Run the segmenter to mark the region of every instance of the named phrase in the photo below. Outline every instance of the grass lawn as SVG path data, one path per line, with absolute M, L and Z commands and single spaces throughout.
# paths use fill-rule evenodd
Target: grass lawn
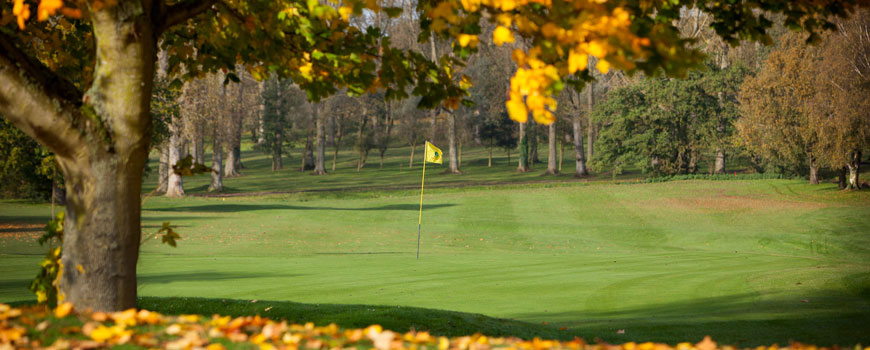
M 434 188 L 426 193 L 420 260 L 415 259 L 419 194 L 414 190 L 387 190 L 391 185 L 416 184 L 420 174 L 385 168 L 354 177 L 353 173 L 316 177 L 288 171 L 267 177 L 265 158 L 248 160 L 249 176 L 227 180 L 228 187 L 248 191 L 272 191 L 284 180 L 289 188 L 322 188 L 364 187 L 369 180 L 378 191 L 306 193 L 220 198 L 189 197 L 180 199 L 149 198 L 143 210 L 144 233 L 154 233 L 163 221 L 172 222 L 184 238 L 175 249 L 148 238 L 142 246 L 139 269 L 140 306 L 167 312 L 258 314 L 298 321 L 335 322 L 352 328 L 378 322 L 396 330 L 429 329 L 439 334 L 456 335 L 480 330 L 498 335 L 599 338 L 610 342 L 641 341 L 698 341 L 707 333 L 719 342 L 747 346 L 798 341 L 824 345 L 870 343 L 870 192 L 840 192 L 831 184 L 813 186 L 794 180 L 692 181 L 621 185 L 600 182 L 452 188 Z M 45 250 L 34 242 L 49 211 L 48 205 L 10 201 L 0 202 L 0 303 L 33 299 L 26 288 Z M 433 183 L 477 179 L 475 173 L 487 171 L 484 163 L 463 176 L 433 175 Z M 189 180 L 193 193 L 207 178 Z M 504 179 L 533 175 L 516 175 L 504 167 Z

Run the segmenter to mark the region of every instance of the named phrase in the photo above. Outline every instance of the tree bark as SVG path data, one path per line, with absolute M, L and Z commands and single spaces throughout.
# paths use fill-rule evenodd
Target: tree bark
M 594 155 L 594 149 L 593 149 L 595 133 L 595 126 L 592 115 L 592 111 L 594 107 L 595 92 L 594 88 L 595 86 L 594 82 L 588 82 L 587 91 L 587 139 L 587 147 L 586 149 L 587 153 L 585 159 L 587 161 L 591 161 Z M 589 58 L 589 66 L 592 67 L 592 55 Z
M 158 170 L 158 182 L 156 190 L 157 193 L 166 193 L 168 181 L 169 173 L 169 149 L 168 142 L 159 148 L 160 154 Z
M 519 126 L 520 143 L 519 141 L 520 154 L 518 158 L 518 165 L 517 172 L 529 172 L 528 159 L 528 154 L 529 150 L 528 143 L 528 139 L 526 129 L 526 123 L 520 123 Z
M 223 179 L 222 165 L 223 159 L 223 154 L 222 143 L 220 139 L 217 126 L 215 126 L 213 133 L 213 159 L 212 166 L 213 170 L 211 176 L 211 182 L 208 188 L 208 192 L 221 192 L 223 189 L 222 179 Z
M 808 152 L 809 168 L 809 178 L 810 184 L 819 184 L 818 173 L 818 167 L 816 163 L 816 158 L 812 152 Z
M 315 166 L 314 153 L 314 133 L 310 128 L 306 134 L 306 142 L 304 151 L 302 159 L 302 165 L 300 171 L 313 170 Z
M 546 172 L 546 174 L 554 175 L 558 174 L 556 157 L 557 159 L 556 142 L 556 124 L 555 122 L 548 125 L 548 166 Z
M 527 131 L 529 152 L 528 155 L 528 165 L 530 169 L 534 167 L 535 164 L 540 162 L 539 159 L 537 150 L 539 141 L 538 134 L 538 125 L 534 121 L 530 121 Z
M 720 146 L 717 150 L 716 154 L 715 165 L 714 173 L 719 174 L 723 174 L 726 172 L 725 163 L 725 154 L 724 150 Z
M 859 181 L 860 164 L 862 155 L 860 151 L 851 151 L 849 155 L 849 163 L 848 161 L 847 166 L 849 174 L 846 188 L 850 190 L 857 190 L 861 188 Z
M 135 307 L 137 294 L 136 271 L 141 233 L 141 189 L 142 171 L 147 160 L 151 121 L 150 105 L 156 48 L 147 10 L 140 14 L 128 13 L 129 7 L 118 5 L 91 13 L 97 58 L 93 83 L 86 96 L 97 117 L 112 128 L 104 128 L 104 140 L 90 142 L 77 149 L 75 157 L 59 157 L 67 189 L 67 206 L 64 224 L 61 291 L 77 310 L 112 311 Z
M 586 165 L 585 153 L 583 147 L 583 138 L 581 126 L 581 121 L 579 113 L 578 113 L 573 116 L 572 124 L 573 132 L 573 139 L 575 155 L 575 172 L 574 177 L 579 178 L 589 174 Z
M 181 158 L 181 148 L 180 135 L 178 135 L 179 130 L 172 130 L 179 128 L 173 125 L 170 129 L 169 150 L 169 164 L 167 186 L 165 196 L 170 197 L 183 197 L 184 195 L 183 182 L 182 177 L 174 172 L 172 168 Z
M 448 112 L 448 124 L 447 128 L 448 144 L 448 148 L 449 164 L 446 173 L 455 174 L 460 174 L 460 169 L 457 156 L 456 123 L 456 117 L 454 112 Z
M 842 190 L 847 188 L 847 179 L 848 167 L 846 166 L 842 166 L 838 171 L 838 188 Z
M 492 168 L 492 157 L 493 147 L 493 143 L 492 139 L 490 139 L 490 143 L 488 146 L 488 167 Z
M 326 138 L 324 121 L 319 109 L 319 105 L 314 106 L 316 130 L 316 153 L 314 171 L 314 175 L 326 175 L 325 164 L 325 146 Z

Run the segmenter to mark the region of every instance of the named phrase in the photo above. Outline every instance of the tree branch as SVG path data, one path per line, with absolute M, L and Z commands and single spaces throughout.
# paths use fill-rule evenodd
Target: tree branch
M 196 16 L 210 8 L 217 0 L 194 0 L 179 3 L 171 6 L 166 6 L 165 1 L 161 1 L 158 7 L 158 15 L 154 16 L 154 33 L 158 38 L 165 30 Z
M 13 39 L 0 31 L 0 81 L 4 82 L 0 87 L 0 114 L 14 125 L 61 157 L 75 159 L 75 154 L 83 149 L 86 142 L 83 134 L 73 123 L 80 114 L 79 110 L 82 94 L 73 84 L 57 75 L 37 60 L 25 53 L 13 44 Z

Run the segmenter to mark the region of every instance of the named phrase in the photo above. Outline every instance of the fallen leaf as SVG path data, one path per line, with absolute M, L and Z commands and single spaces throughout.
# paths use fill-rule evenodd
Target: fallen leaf
M 714 350 L 718 347 L 717 346 L 716 342 L 712 341 L 711 337 L 708 335 L 700 342 L 695 345 L 698 350 Z

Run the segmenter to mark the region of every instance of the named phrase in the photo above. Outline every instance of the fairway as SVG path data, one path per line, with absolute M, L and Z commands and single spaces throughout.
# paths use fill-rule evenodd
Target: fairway
M 708 333 L 721 342 L 748 346 L 793 340 L 829 345 L 868 342 L 870 316 L 870 197 L 866 192 L 840 192 L 833 185 L 809 186 L 802 181 L 764 180 L 760 181 L 688 181 L 651 184 L 544 184 L 433 190 L 426 195 L 420 260 L 415 260 L 418 196 L 415 191 L 360 193 L 341 200 L 328 195 L 298 194 L 259 197 L 148 199 L 143 212 L 144 233 L 153 234 L 164 220 L 176 225 L 183 239 L 175 249 L 149 238 L 143 245 L 139 268 L 139 296 L 175 296 L 259 300 L 257 312 L 271 316 L 268 301 L 291 301 L 310 304 L 355 304 L 428 308 L 476 313 L 542 325 L 558 331 L 562 338 L 577 336 L 615 341 L 663 341 L 696 340 Z M 5 201 L 0 209 L 0 302 L 32 299 L 25 286 L 37 271 L 37 260 L 46 251 L 34 242 L 40 228 L 21 224 L 44 222 L 50 207 Z M 355 317 L 365 319 L 365 308 Z

